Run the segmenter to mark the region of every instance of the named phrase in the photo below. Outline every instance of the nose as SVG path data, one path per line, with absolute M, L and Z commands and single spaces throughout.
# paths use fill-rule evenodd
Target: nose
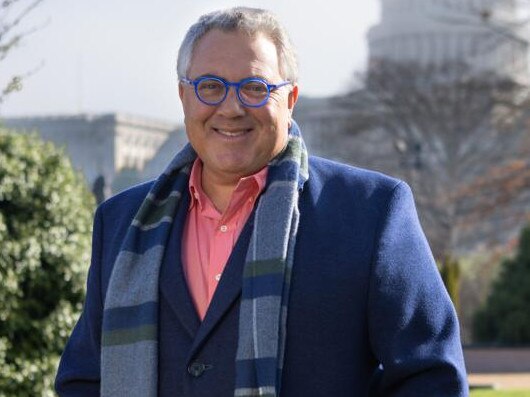
M 224 101 L 218 105 L 217 112 L 222 115 L 226 117 L 237 117 L 245 115 L 246 110 L 239 100 L 237 94 L 235 86 L 229 87 L 227 95 Z

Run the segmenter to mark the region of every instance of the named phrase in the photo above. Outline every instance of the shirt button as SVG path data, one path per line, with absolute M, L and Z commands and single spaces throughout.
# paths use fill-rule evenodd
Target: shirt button
M 223 226 L 220 226 L 220 231 L 224 233 L 225 232 L 227 232 L 228 228 L 229 227 L 225 225 L 221 225 Z
M 215 276 L 215 280 L 218 281 L 221 279 L 221 273 L 216 275 Z

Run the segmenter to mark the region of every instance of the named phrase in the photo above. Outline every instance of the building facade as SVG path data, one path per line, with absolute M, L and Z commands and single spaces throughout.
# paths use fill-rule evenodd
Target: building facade
M 480 71 L 486 70 L 493 71 L 515 78 L 528 80 L 528 41 L 529 33 L 527 24 L 525 24 L 516 0 L 381 0 L 382 10 L 380 23 L 370 29 L 367 37 L 369 46 L 369 64 L 373 65 L 383 60 L 389 60 L 399 62 L 418 62 L 424 65 L 438 65 L 449 62 L 464 61 Z
M 177 134 L 179 129 L 177 125 L 141 117 L 121 114 L 104 114 L 100 115 L 87 115 L 7 118 L 2 121 L 7 127 L 22 133 L 37 133 L 45 140 L 50 141 L 63 148 L 70 158 L 74 167 L 83 173 L 90 186 L 94 186 L 97 180 L 98 189 L 104 189 L 104 196 L 108 197 L 111 193 L 126 187 L 123 182 L 123 175 L 129 175 L 128 184 L 137 183 L 143 179 L 143 171 L 161 149 L 164 143 Z M 173 138 L 171 142 L 176 146 L 183 145 L 183 142 L 174 142 Z

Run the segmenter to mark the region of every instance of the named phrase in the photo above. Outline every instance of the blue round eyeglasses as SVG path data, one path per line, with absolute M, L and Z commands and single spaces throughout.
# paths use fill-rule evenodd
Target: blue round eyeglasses
M 257 108 L 265 105 L 272 91 L 293 83 L 286 81 L 276 84 L 269 84 L 264 79 L 253 77 L 246 78 L 238 82 L 231 82 L 216 76 L 203 76 L 193 80 L 183 78 L 179 81 L 193 86 L 197 97 L 201 102 L 207 105 L 214 106 L 218 105 L 226 99 L 230 86 L 235 87 L 237 96 L 241 104 L 247 107 Z

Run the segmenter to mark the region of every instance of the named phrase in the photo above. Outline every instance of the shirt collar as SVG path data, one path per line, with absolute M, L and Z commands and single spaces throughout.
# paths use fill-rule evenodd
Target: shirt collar
M 208 208 L 213 208 L 211 201 L 203 190 L 201 181 L 203 164 L 201 160 L 198 158 L 194 161 L 190 175 L 189 184 L 190 201 L 189 210 L 190 210 L 196 205 L 198 205 L 199 211 L 204 211 Z M 244 192 L 244 194 L 254 199 L 260 194 L 265 187 L 268 173 L 268 165 L 254 174 L 241 178 L 236 187 L 232 196 L 233 197 L 235 192 Z

